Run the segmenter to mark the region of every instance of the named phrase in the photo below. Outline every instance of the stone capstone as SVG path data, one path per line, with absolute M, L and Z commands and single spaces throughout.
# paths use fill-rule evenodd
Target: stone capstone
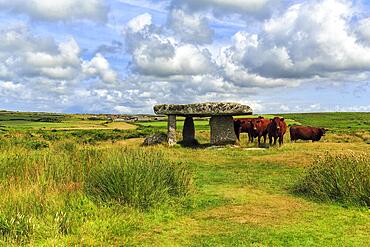
M 234 130 L 234 126 L 233 117 L 231 116 L 212 116 L 210 119 L 211 134 L 210 141 L 212 145 L 220 145 L 235 144 L 237 140 L 237 138 Z
M 146 138 L 143 143 L 143 145 L 148 146 L 155 145 L 168 142 L 167 141 L 167 135 L 163 133 L 159 133 L 155 134 Z
M 206 117 L 207 116 L 223 116 L 244 115 L 248 115 L 252 114 L 252 109 L 248 106 L 237 103 L 227 102 L 209 102 L 205 103 L 185 104 L 170 104 L 154 105 L 154 112 L 157 114 L 171 115 L 188 116 Z

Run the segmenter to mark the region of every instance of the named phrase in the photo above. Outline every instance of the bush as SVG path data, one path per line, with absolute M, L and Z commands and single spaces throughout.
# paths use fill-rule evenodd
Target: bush
M 172 197 L 177 197 L 185 195 L 189 192 L 191 185 L 191 175 L 185 167 L 181 164 L 174 163 L 167 160 L 162 153 L 150 151 L 122 149 L 117 153 L 111 154 L 110 158 L 103 164 L 94 168 L 87 179 L 86 184 L 86 191 L 95 198 L 101 199 L 103 201 L 109 201 L 113 200 L 125 204 L 141 209 L 146 209 L 167 201 Z
M 334 155 L 327 153 L 326 155 L 317 159 L 312 166 L 308 168 L 306 174 L 300 182 L 295 186 L 295 191 L 317 199 L 326 201 L 329 200 L 339 202 L 344 204 L 348 204 L 366 206 L 370 207 L 370 157 L 366 154 L 348 154 Z

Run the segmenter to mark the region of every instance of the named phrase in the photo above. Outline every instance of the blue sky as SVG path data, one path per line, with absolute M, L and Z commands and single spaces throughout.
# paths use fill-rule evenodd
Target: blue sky
M 46 0 L 12 1 L 0 0 L 0 109 L 24 111 L 44 111 L 74 113 L 152 113 L 153 104 L 168 103 L 187 103 L 211 101 L 232 101 L 250 105 L 256 113 L 343 111 L 370 111 L 370 7 L 368 1 L 324 0 L 311 1 L 255 0 L 170 0 L 166 1 L 142 0 Z

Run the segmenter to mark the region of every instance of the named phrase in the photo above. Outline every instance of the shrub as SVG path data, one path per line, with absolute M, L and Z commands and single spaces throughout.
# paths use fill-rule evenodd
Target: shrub
M 165 158 L 163 154 L 158 152 L 138 150 L 122 149 L 117 153 L 112 154 L 108 160 L 103 164 L 94 168 L 87 179 L 86 184 L 86 190 L 90 195 L 103 201 L 109 201 L 113 200 L 125 204 L 141 209 L 146 209 L 167 201 L 172 197 L 177 197 L 185 195 L 189 192 L 191 185 L 191 175 L 184 165 L 171 162 Z
M 366 206 L 370 207 L 370 157 L 366 154 L 347 154 L 335 155 L 327 153 L 326 155 L 315 160 L 314 164 L 308 168 L 306 174 L 296 186 L 295 191 L 320 200 L 329 200 L 339 202 L 344 204 L 348 204 Z

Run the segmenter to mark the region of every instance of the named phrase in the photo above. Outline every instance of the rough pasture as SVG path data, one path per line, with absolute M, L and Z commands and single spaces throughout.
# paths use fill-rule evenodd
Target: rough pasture
M 145 246 L 366 246 L 370 246 L 370 216 L 368 208 L 336 201 L 321 201 L 293 192 L 296 184 L 315 161 L 315 157 L 329 153 L 334 156 L 349 153 L 356 155 L 369 154 L 370 131 L 366 126 L 370 126 L 370 113 L 344 113 L 342 119 L 339 113 L 322 114 L 299 114 L 283 115 L 287 124 L 300 124 L 328 128 L 327 134 L 318 142 L 299 141 L 295 143 L 285 142 L 283 146 L 266 149 L 254 149 L 257 143 L 247 143 L 247 134 L 241 133 L 241 146 L 228 146 L 221 148 L 210 148 L 204 144 L 209 142 L 209 132 L 208 121 L 204 119 L 195 119 L 196 137 L 201 144 L 198 149 L 184 148 L 179 145 L 169 148 L 165 146 L 145 147 L 140 146 L 145 136 L 166 130 L 166 122 L 144 122 L 131 125 L 131 129 L 120 129 L 54 130 L 45 128 L 39 122 L 27 121 L 29 125 L 20 127 L 16 121 L 0 122 L 0 193 L 2 197 L 0 204 L 0 245 L 59 246 L 85 245 L 92 246 L 110 245 Z M 91 172 L 101 168 L 109 176 L 116 174 L 110 167 L 118 162 L 124 166 L 133 157 L 140 157 L 141 152 L 150 153 L 149 160 L 160 161 L 162 165 L 157 174 L 172 174 L 173 178 L 186 179 L 156 180 L 158 184 L 165 185 L 160 203 L 151 203 L 149 208 L 136 206 L 141 195 L 147 202 L 152 199 L 149 194 L 141 194 L 133 198 L 135 204 L 125 203 L 125 194 L 113 189 L 119 196 L 110 200 L 97 198 L 93 187 L 87 187 L 91 182 Z M 57 123 L 67 128 L 71 125 L 83 127 L 93 125 L 97 122 L 67 115 Z M 192 186 L 178 197 L 167 193 L 168 188 L 185 188 L 177 181 L 184 181 Z M 135 155 L 120 155 L 128 149 L 134 150 Z M 141 178 L 151 182 L 151 172 Z M 119 176 L 117 181 L 126 182 L 125 176 Z M 140 163 L 141 158 L 137 158 L 142 170 L 147 162 Z M 181 136 L 181 121 L 178 125 L 178 135 Z M 183 174 L 191 174 L 191 184 L 187 178 Z M 131 174 L 135 174 L 135 167 L 130 165 Z M 359 121 L 348 121 L 348 115 Z M 181 169 L 173 169 L 177 163 Z M 284 137 L 289 141 L 289 133 Z

